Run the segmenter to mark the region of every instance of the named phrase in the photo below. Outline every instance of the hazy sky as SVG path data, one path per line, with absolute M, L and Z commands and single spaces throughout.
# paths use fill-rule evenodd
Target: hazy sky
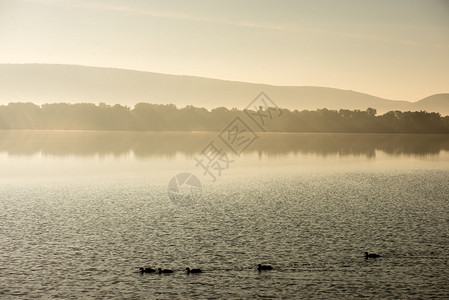
M 449 0 L 378 0 L 374 1 L 350 0 L 327 1 L 321 0 L 261 0 L 257 1 L 209 0 L 170 1 L 130 0 L 0 0 L 0 63 L 60 63 L 123 68 L 174 74 L 183 74 L 277 85 L 326 86 L 359 91 L 391 99 L 418 100 L 434 93 L 449 92 Z

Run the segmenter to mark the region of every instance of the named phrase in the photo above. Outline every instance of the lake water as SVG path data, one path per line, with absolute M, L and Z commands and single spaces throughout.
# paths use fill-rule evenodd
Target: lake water
M 258 134 L 259 138 L 238 156 L 228 153 L 231 163 L 212 179 L 195 161 L 212 141 L 224 151 L 225 146 L 216 133 L 42 132 L 0 131 L 0 298 L 194 298 L 449 298 L 449 135 L 271 134 Z M 179 203 L 171 201 L 167 193 L 168 182 L 180 172 L 190 172 L 202 182 L 202 196 Z M 138 273 L 140 265 L 175 269 L 173 274 L 159 275 Z M 187 275 L 183 271 L 187 266 L 202 269 L 204 273 Z M 255 268 L 258 263 L 273 265 L 274 270 L 259 272 Z M 364 259 L 364 251 L 382 254 L 379 259 Z

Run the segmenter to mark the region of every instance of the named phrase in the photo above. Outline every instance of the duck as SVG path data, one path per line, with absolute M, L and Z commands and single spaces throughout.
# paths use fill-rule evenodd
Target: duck
M 141 273 L 152 273 L 156 272 L 156 270 L 151 268 L 147 268 L 141 267 L 139 269 Z
M 267 270 L 272 270 L 273 268 L 272 266 L 268 265 L 264 265 L 258 264 L 258 268 L 257 266 L 258 271 Z
M 175 272 L 173 270 L 165 269 L 158 268 L 157 272 L 158 274 L 167 273 L 171 273 Z
M 376 254 L 365 252 L 365 258 L 377 258 L 382 256 L 378 254 Z
M 202 273 L 202 270 L 200 269 L 191 269 L 188 267 L 184 270 L 186 270 L 187 274 L 194 273 Z

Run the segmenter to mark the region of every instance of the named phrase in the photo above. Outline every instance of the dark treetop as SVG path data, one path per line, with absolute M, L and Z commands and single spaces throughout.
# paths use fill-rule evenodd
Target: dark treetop
M 210 110 L 189 106 L 178 108 L 172 104 L 165 105 L 145 103 L 138 103 L 133 109 L 117 104 L 112 106 L 101 103 L 97 105 L 88 103 L 70 104 L 64 103 L 46 104 L 39 106 L 32 103 L 11 103 L 0 107 L 0 130 L 34 129 L 39 130 L 107 130 L 130 131 L 220 131 L 237 116 L 245 120 L 247 117 L 242 110 L 221 107 Z M 344 109 L 336 110 L 320 109 L 312 111 L 306 110 L 302 111 L 282 109 L 281 116 L 268 120 L 265 129 L 270 132 L 337 132 L 360 133 L 449 133 L 449 116 L 442 117 L 439 113 L 420 111 L 411 112 L 391 111 L 378 116 L 375 109 L 369 108 L 365 111 Z

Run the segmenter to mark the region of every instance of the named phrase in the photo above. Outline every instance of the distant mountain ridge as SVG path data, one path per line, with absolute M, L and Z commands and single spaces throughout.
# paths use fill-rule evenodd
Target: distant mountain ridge
M 449 93 L 433 95 L 416 102 L 390 100 L 357 92 L 332 88 L 300 86 L 278 86 L 213 79 L 192 76 L 174 75 L 119 69 L 71 65 L 33 64 L 0 64 L 0 104 L 6 104 L 10 102 L 32 102 L 37 104 L 61 102 L 75 103 L 80 102 L 104 102 L 108 104 L 119 104 L 133 106 L 137 103 L 142 102 L 159 103 L 163 104 L 172 103 L 180 107 L 191 105 L 208 108 L 220 107 L 235 108 L 243 109 L 263 90 L 278 106 L 289 109 L 312 110 L 319 108 L 338 109 L 359 109 L 364 110 L 369 107 L 377 109 L 380 114 L 392 110 L 410 111 L 423 110 L 449 115 Z

